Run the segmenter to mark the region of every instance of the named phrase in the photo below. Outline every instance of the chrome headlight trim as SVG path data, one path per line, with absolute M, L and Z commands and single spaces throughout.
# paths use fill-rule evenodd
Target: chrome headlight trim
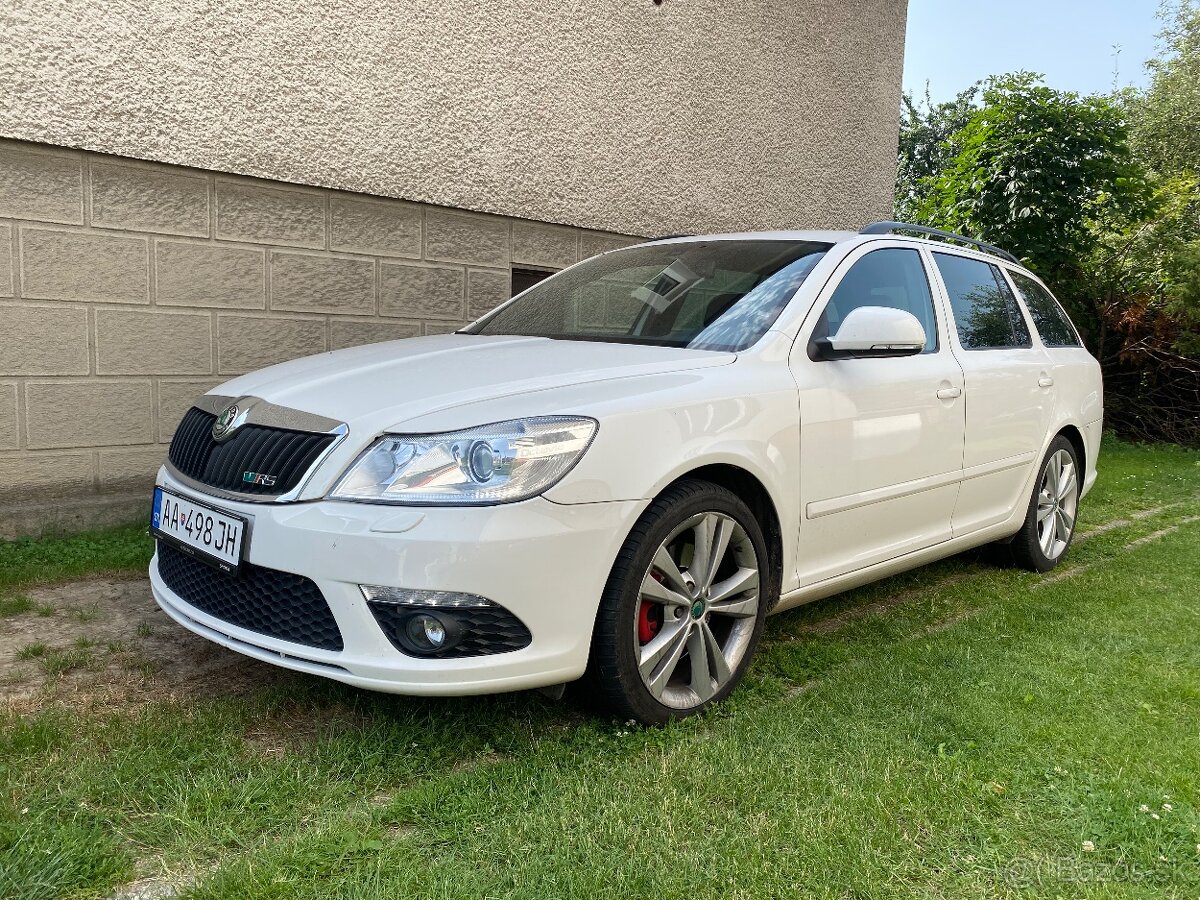
M 386 433 L 378 437 L 347 467 L 326 497 L 331 500 L 401 506 L 488 506 L 522 501 L 540 495 L 566 477 L 590 447 L 600 426 L 595 419 L 583 416 L 557 415 L 508 420 L 447 432 L 414 434 Z

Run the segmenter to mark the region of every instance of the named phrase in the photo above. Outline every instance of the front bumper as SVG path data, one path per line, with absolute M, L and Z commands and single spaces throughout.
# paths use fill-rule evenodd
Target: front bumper
M 415 695 L 461 695 L 500 692 L 553 685 L 579 678 L 586 668 L 593 624 L 602 589 L 620 546 L 644 504 L 639 501 L 561 505 L 541 498 L 493 507 L 391 507 L 331 501 L 285 504 L 240 503 L 213 498 L 180 485 L 163 469 L 157 483 L 173 491 L 249 518 L 247 560 L 255 565 L 305 576 L 316 583 L 329 605 L 344 640 L 342 651 L 321 650 L 238 627 L 192 606 L 166 586 L 159 574 L 157 554 L 149 569 L 155 601 L 179 624 L 217 643 L 260 660 L 374 690 Z M 505 607 L 527 626 L 533 638 L 524 649 L 491 655 L 452 659 L 414 657 L 399 651 L 386 637 L 361 594 L 360 584 L 479 594 Z

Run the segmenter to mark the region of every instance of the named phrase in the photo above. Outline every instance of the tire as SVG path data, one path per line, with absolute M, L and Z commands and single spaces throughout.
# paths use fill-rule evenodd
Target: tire
M 594 696 L 619 717 L 654 725 L 694 715 L 727 697 L 742 679 L 760 638 L 767 610 L 773 605 L 777 589 L 762 529 L 747 505 L 729 490 L 704 481 L 686 480 L 669 487 L 639 518 L 619 553 L 603 592 L 594 630 L 587 678 Z M 703 659 L 704 669 L 696 669 L 695 660 Z
M 1081 471 L 1075 447 L 1064 436 L 1058 435 L 1051 443 L 1041 463 L 1021 530 L 1014 537 L 1010 545 L 1012 556 L 1017 565 L 1035 572 L 1046 572 L 1054 568 L 1066 554 L 1073 538 L 1077 519 Z M 1048 534 L 1051 526 L 1054 534 Z

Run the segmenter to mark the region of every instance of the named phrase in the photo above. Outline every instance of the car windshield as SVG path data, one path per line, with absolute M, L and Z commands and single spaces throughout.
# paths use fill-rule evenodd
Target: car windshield
M 831 244 L 820 242 L 768 240 L 710 240 L 636 246 L 598 256 L 537 284 L 509 304 L 498 309 L 463 330 L 468 334 L 534 336 L 558 339 L 632 343 L 731 352 L 747 348 L 765 334 Z

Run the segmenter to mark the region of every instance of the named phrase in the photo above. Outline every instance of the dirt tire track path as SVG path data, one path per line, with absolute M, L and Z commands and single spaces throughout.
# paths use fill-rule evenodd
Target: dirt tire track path
M 128 708 L 163 699 L 185 699 L 249 692 L 281 677 L 283 671 L 220 647 L 178 626 L 155 604 L 147 578 L 131 579 L 91 579 L 23 590 L 38 610 L 0 619 L 0 708 L 26 712 L 60 700 L 87 707 L 97 703 Z

